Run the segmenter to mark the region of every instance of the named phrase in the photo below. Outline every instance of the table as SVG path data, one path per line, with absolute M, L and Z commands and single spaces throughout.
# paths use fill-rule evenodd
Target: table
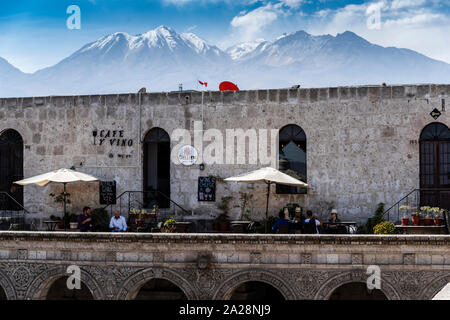
M 60 221 L 43 221 L 44 224 L 46 224 L 48 232 L 49 231 L 55 231 L 56 227 L 59 222 Z
M 324 227 L 328 225 L 334 225 L 339 227 L 340 226 L 344 226 L 348 234 L 352 234 L 356 233 L 356 228 L 357 222 L 351 221 L 343 221 L 341 222 L 324 222 L 322 223 Z M 338 228 L 332 228 L 335 230 L 340 229 Z M 324 231 L 328 230 L 330 229 L 325 228 Z
M 230 224 L 232 231 L 238 233 L 245 233 L 249 224 L 252 222 L 250 221 L 242 221 L 238 220 L 240 221 L 231 221 Z

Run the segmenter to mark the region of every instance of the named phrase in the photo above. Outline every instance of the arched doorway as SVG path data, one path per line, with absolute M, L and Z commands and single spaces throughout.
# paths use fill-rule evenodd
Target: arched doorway
M 450 300 L 450 283 L 448 283 L 445 287 L 440 290 L 432 299 L 433 300 Z
M 3 288 L 0 286 L 0 301 L 5 300 L 7 300 L 6 294 Z
M 421 205 L 438 206 L 442 208 L 450 209 L 450 129 L 445 125 L 441 123 L 431 123 L 422 130 L 420 137 L 420 173 Z
M 268 284 L 264 282 L 256 281 L 249 281 L 241 284 L 232 291 L 229 300 L 260 300 L 281 301 L 285 300 L 285 299 L 279 290 Z
M 307 142 L 306 135 L 303 129 L 296 125 L 287 125 L 280 130 L 279 135 L 279 170 L 304 182 L 307 182 L 307 161 L 306 152 Z M 299 194 L 306 193 L 306 189 L 302 188 L 283 185 L 276 185 L 276 190 L 277 194 Z
M 81 281 L 81 288 L 72 290 L 67 287 L 67 281 L 68 277 L 66 276 L 57 279 L 50 287 L 46 296 L 46 300 L 93 300 L 92 294 L 87 286 Z
M 144 152 L 143 189 L 145 192 L 144 201 L 145 207 L 150 208 L 157 204 L 161 208 L 169 208 L 170 206 L 170 138 L 167 132 L 160 128 L 152 128 L 146 135 L 144 141 Z
M 353 283 L 348 283 L 341 286 L 336 289 L 330 296 L 329 300 L 387 300 L 387 298 L 381 290 L 377 289 L 369 290 L 366 284 L 361 282 L 351 282 Z
M 16 131 L 12 129 L 4 130 L 0 135 L 0 192 L 8 193 L 14 200 L 7 196 L 0 194 L 0 210 L 11 210 L 16 211 L 21 210 L 21 206 L 23 206 L 23 187 L 18 185 L 13 184 L 13 182 L 23 179 L 23 140 L 20 134 Z
M 187 300 L 185 293 L 177 286 L 172 282 L 165 279 L 152 279 L 144 284 L 140 289 L 138 293 L 135 298 L 135 300 Z

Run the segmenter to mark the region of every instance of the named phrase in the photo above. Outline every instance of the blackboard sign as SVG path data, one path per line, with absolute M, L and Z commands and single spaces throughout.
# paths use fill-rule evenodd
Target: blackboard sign
M 198 180 L 198 201 L 215 201 L 216 181 L 215 177 L 210 176 L 212 177 L 199 177 Z
M 104 205 L 115 204 L 116 204 L 116 181 L 101 181 L 99 185 L 100 189 L 99 191 L 100 197 L 100 204 Z

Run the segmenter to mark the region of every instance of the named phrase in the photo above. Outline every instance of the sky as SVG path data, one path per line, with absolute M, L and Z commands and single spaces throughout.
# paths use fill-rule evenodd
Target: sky
M 272 40 L 285 33 L 303 30 L 314 35 L 327 34 L 335 35 L 348 30 L 356 33 L 371 42 L 384 46 L 392 46 L 412 49 L 430 57 L 450 63 L 450 0 L 348 0 L 186 0 L 53 0 L 18 0 L 12 1 L 0 0 L 0 56 L 21 70 L 30 73 L 55 64 L 88 43 L 108 34 L 116 32 L 126 32 L 130 34 L 139 34 L 162 25 L 168 26 L 179 32 L 192 32 L 223 49 L 238 43 L 260 39 Z M 67 23 L 74 11 L 66 12 L 71 4 L 80 7 L 80 29 L 68 29 Z

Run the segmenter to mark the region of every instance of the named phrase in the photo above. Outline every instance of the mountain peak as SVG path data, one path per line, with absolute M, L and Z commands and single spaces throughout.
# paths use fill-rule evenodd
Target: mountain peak
M 359 36 L 353 32 L 349 31 L 346 31 L 342 33 L 336 35 L 336 39 L 350 40 L 361 41 L 367 42 L 365 39 Z

